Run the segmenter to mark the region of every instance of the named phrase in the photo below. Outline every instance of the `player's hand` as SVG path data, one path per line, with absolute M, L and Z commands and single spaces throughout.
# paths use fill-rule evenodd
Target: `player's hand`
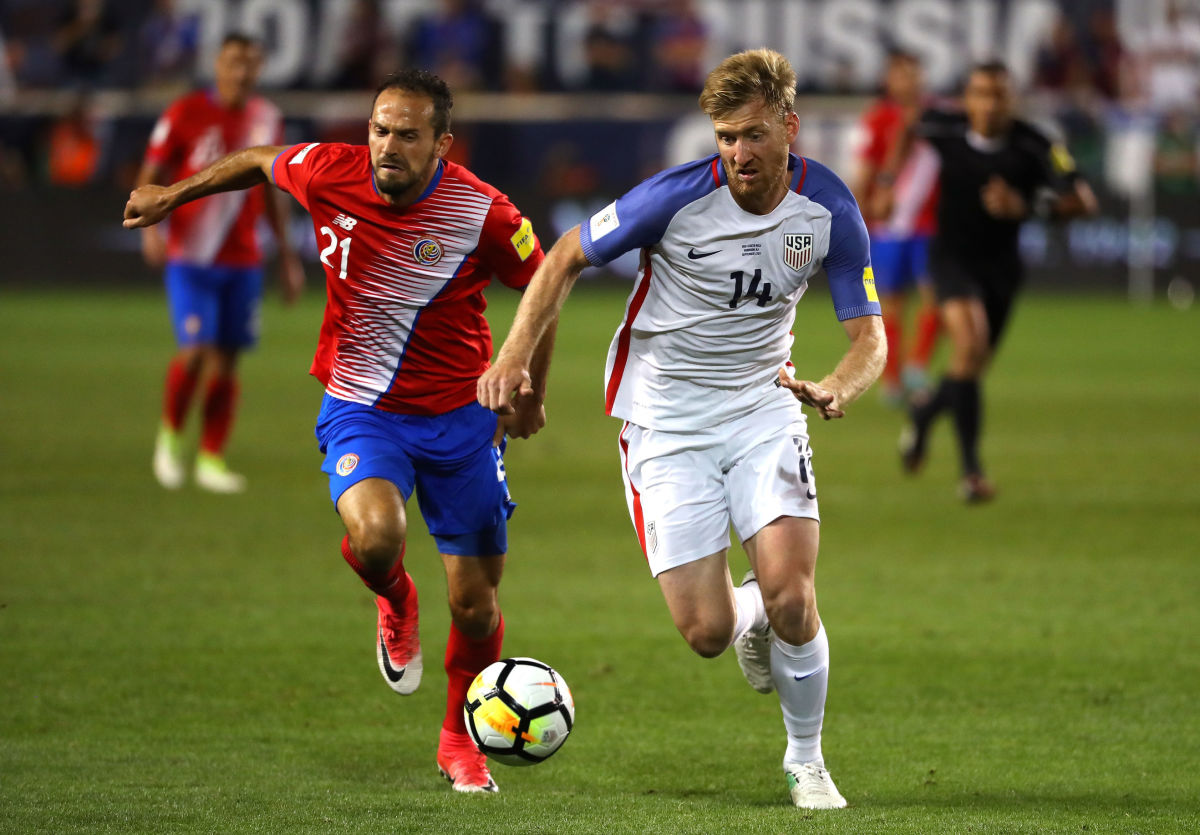
M 785 369 L 780 369 L 778 378 L 781 386 L 787 389 L 801 402 L 815 409 L 820 416 L 826 420 L 844 417 L 844 412 L 839 407 L 836 393 L 827 390 L 810 381 L 797 380 L 791 377 Z
M 302 262 L 296 252 L 289 248 L 280 252 L 279 258 L 280 284 L 282 298 L 285 305 L 290 306 L 296 302 L 300 295 L 304 286 L 306 277 Z
M 166 218 L 171 209 L 167 196 L 168 188 L 151 184 L 142 186 L 132 191 L 125 206 L 123 226 L 128 229 L 151 226 Z
M 544 407 L 537 395 L 530 393 L 517 395 L 511 402 L 512 413 L 500 416 L 492 445 L 498 447 L 505 434 L 513 438 L 527 439 L 542 429 L 547 424 Z
M 981 200 L 986 211 L 995 218 L 1003 220 L 1022 220 L 1028 215 L 1028 206 L 1021 194 L 998 175 L 993 175 L 980 190 Z
M 158 269 L 165 265 L 167 258 L 167 250 L 165 238 L 159 229 L 152 227 L 145 227 L 142 232 L 141 249 L 145 262 L 152 268 Z
M 882 220 L 891 216 L 894 206 L 894 189 L 892 185 L 879 183 L 872 191 L 867 203 L 866 210 L 869 220 Z
M 487 369 L 477 382 L 477 399 L 480 404 L 502 416 L 513 415 L 516 411 L 513 405 L 514 398 L 533 395 L 534 391 L 527 364 L 507 358 L 502 348 L 493 365 Z

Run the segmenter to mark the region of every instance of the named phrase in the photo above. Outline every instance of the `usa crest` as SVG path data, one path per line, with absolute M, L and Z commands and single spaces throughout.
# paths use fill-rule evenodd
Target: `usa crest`
M 813 250 L 813 235 L 806 233 L 784 234 L 784 250 L 783 259 L 786 265 L 794 270 L 800 271 L 811 262 Z
M 412 254 L 415 260 L 420 264 L 426 266 L 431 266 L 439 262 L 443 255 L 443 248 L 441 243 L 437 240 L 433 238 L 421 238 L 413 246 Z

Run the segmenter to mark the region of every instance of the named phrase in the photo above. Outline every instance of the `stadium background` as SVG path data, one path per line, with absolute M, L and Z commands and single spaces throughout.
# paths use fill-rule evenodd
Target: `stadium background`
M 1022 246 L 1037 285 L 1128 292 L 1143 300 L 1181 276 L 1175 287 L 1186 294 L 1200 268 L 1195 89 L 1178 90 L 1180 69 L 1196 74 L 1200 20 L 1183 0 L 1178 23 L 1168 25 L 1168 0 L 974 0 L 624 0 L 601 2 L 530 0 L 98 0 L 103 11 L 74 43 L 62 40 L 75 3 L 8 0 L 0 8 L 0 183 L 5 199 L 0 244 L 10 255 L 1 281 L 31 283 L 53 280 L 151 280 L 137 262 L 135 236 L 121 234 L 110 209 L 132 182 L 152 123 L 172 96 L 207 77 L 220 36 L 236 27 L 262 36 L 268 46 L 262 86 L 286 111 L 288 140 L 362 140 L 365 93 L 386 70 L 407 62 L 432 68 L 451 80 L 457 93 L 454 155 L 515 198 L 547 241 L 654 170 L 708 153 L 711 137 L 694 99 L 705 70 L 731 50 L 763 44 L 782 50 L 800 72 L 802 131 L 796 150 L 850 174 L 858 115 L 877 86 L 887 50 L 898 45 L 921 57 L 932 92 L 953 95 L 971 61 L 998 54 L 1012 65 L 1030 116 L 1063 136 L 1104 203 L 1102 215 L 1054 228 L 1035 221 L 1024 227 Z M 72 248 L 39 246 L 39 236 L 61 223 L 74 229 Z M 628 277 L 634 270 L 624 262 L 614 272 Z
M 360 138 L 371 86 L 383 70 L 421 52 L 417 21 L 437 21 L 446 3 L 269 0 L 109 3 L 102 36 L 68 60 L 53 37 L 74 2 L 0 1 L 0 678 L 0 832 L 656 832 L 1167 833 L 1199 831 L 1200 633 L 1194 598 L 1200 585 L 1200 336 L 1187 287 L 1196 280 L 1195 18 L 1167 23 L 1166 3 L 906 0 L 769 0 L 619 3 L 484 2 L 428 44 L 475 43 L 465 55 L 420 59 L 455 80 L 457 149 L 533 216 L 543 240 L 661 165 L 708 151 L 708 129 L 694 111 L 698 78 L 724 51 L 765 42 L 783 49 L 802 69 L 802 149 L 847 175 L 855 122 L 893 41 L 919 52 L 940 91 L 953 91 L 970 59 L 997 51 L 1014 64 L 1030 111 L 1057 124 L 1105 201 L 1101 218 L 1024 235 L 1034 274 L 988 383 L 985 454 L 1002 493 L 990 506 L 966 509 L 956 500 L 953 438 L 943 425 L 919 480 L 900 475 L 893 446 L 902 419 L 869 391 L 844 421 L 812 424 L 822 508 L 821 605 L 835 651 L 824 751 L 851 809 L 814 819 L 788 807 L 778 771 L 779 704 L 749 694 L 732 658 L 700 662 L 676 635 L 633 539 L 617 472 L 614 422 L 602 416 L 601 362 L 626 294 L 628 275 L 596 276 L 569 301 L 560 330 L 546 430 L 505 456 L 518 507 L 503 591 L 509 653 L 541 656 L 563 672 L 578 702 L 578 726 L 561 753 L 543 767 L 497 770 L 501 795 L 464 805 L 435 773 L 432 741 L 442 712 L 441 646 L 448 626 L 439 560 L 415 513 L 407 563 L 421 591 L 427 682 L 403 701 L 381 684 L 373 660 L 374 603 L 336 556 L 341 524 L 330 510 L 311 431 L 320 389 L 306 374 L 322 312 L 313 253 L 308 293 L 293 311 L 267 299 L 263 343 L 242 365 L 245 394 L 229 457 L 251 480 L 244 498 L 161 490 L 148 467 L 170 335 L 159 275 L 144 266 L 118 218 L 153 119 L 169 99 L 204 74 L 221 33 L 234 25 L 262 33 L 270 47 L 266 92 L 286 109 L 290 139 Z M 818 281 L 798 311 L 797 367 L 821 374 L 846 346 Z M 498 339 L 510 323 L 517 296 L 502 289 L 488 298 Z M 295 241 L 308 242 L 312 231 L 297 212 Z

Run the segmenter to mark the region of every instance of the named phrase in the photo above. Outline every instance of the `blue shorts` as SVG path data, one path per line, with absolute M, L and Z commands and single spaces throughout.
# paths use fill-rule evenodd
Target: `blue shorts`
M 924 284 L 928 282 L 927 262 L 928 258 L 929 236 L 916 235 L 903 238 L 872 237 L 870 244 L 872 266 L 877 293 L 890 295 L 903 292 L 915 284 Z
M 165 279 L 171 316 L 178 346 L 183 347 L 198 345 L 213 345 L 224 348 L 248 348 L 257 342 L 263 281 L 263 269 L 220 266 L 203 267 L 175 261 L 166 264 Z
M 335 506 L 345 489 L 369 477 L 383 478 L 395 484 L 407 502 L 415 488 L 421 513 L 442 554 L 466 556 L 493 556 L 507 552 L 506 524 L 516 506 L 510 498 L 502 456 L 503 448 L 492 447 L 498 416 L 474 402 L 444 414 L 433 416 L 396 414 L 325 395 L 323 399 L 315 432 L 325 458 L 321 468 L 329 477 L 330 493 Z

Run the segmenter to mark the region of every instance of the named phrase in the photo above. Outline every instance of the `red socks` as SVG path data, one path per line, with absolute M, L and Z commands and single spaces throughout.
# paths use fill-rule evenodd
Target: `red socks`
M 190 371 L 179 359 L 173 359 L 168 366 L 165 384 L 162 418 L 165 424 L 172 430 L 178 432 L 183 428 L 191 401 L 199 376 L 199 371 Z
M 231 429 L 239 390 L 238 382 L 234 376 L 225 376 L 212 379 L 207 388 L 203 411 L 203 429 L 200 447 L 202 451 L 215 455 L 222 453 Z
M 899 386 L 901 378 L 902 332 L 899 322 L 890 317 L 885 316 L 883 321 L 888 348 L 886 363 L 882 376 L 884 382 L 893 386 Z
M 353 554 L 349 544 L 349 536 L 345 535 L 341 544 L 342 557 L 359 576 L 367 587 L 377 595 L 394 604 L 403 605 L 408 599 L 415 586 L 403 566 L 405 547 L 401 548 L 400 554 L 392 568 L 385 572 L 373 572 L 364 567 Z
M 452 622 L 445 657 L 445 667 L 448 677 L 447 707 L 443 727 L 446 731 L 462 734 L 466 733 L 463 708 L 469 686 L 475 677 L 483 668 L 500 659 L 504 630 L 504 619 L 500 616 L 497 628 L 490 636 L 478 641 L 471 639 L 459 630 Z

